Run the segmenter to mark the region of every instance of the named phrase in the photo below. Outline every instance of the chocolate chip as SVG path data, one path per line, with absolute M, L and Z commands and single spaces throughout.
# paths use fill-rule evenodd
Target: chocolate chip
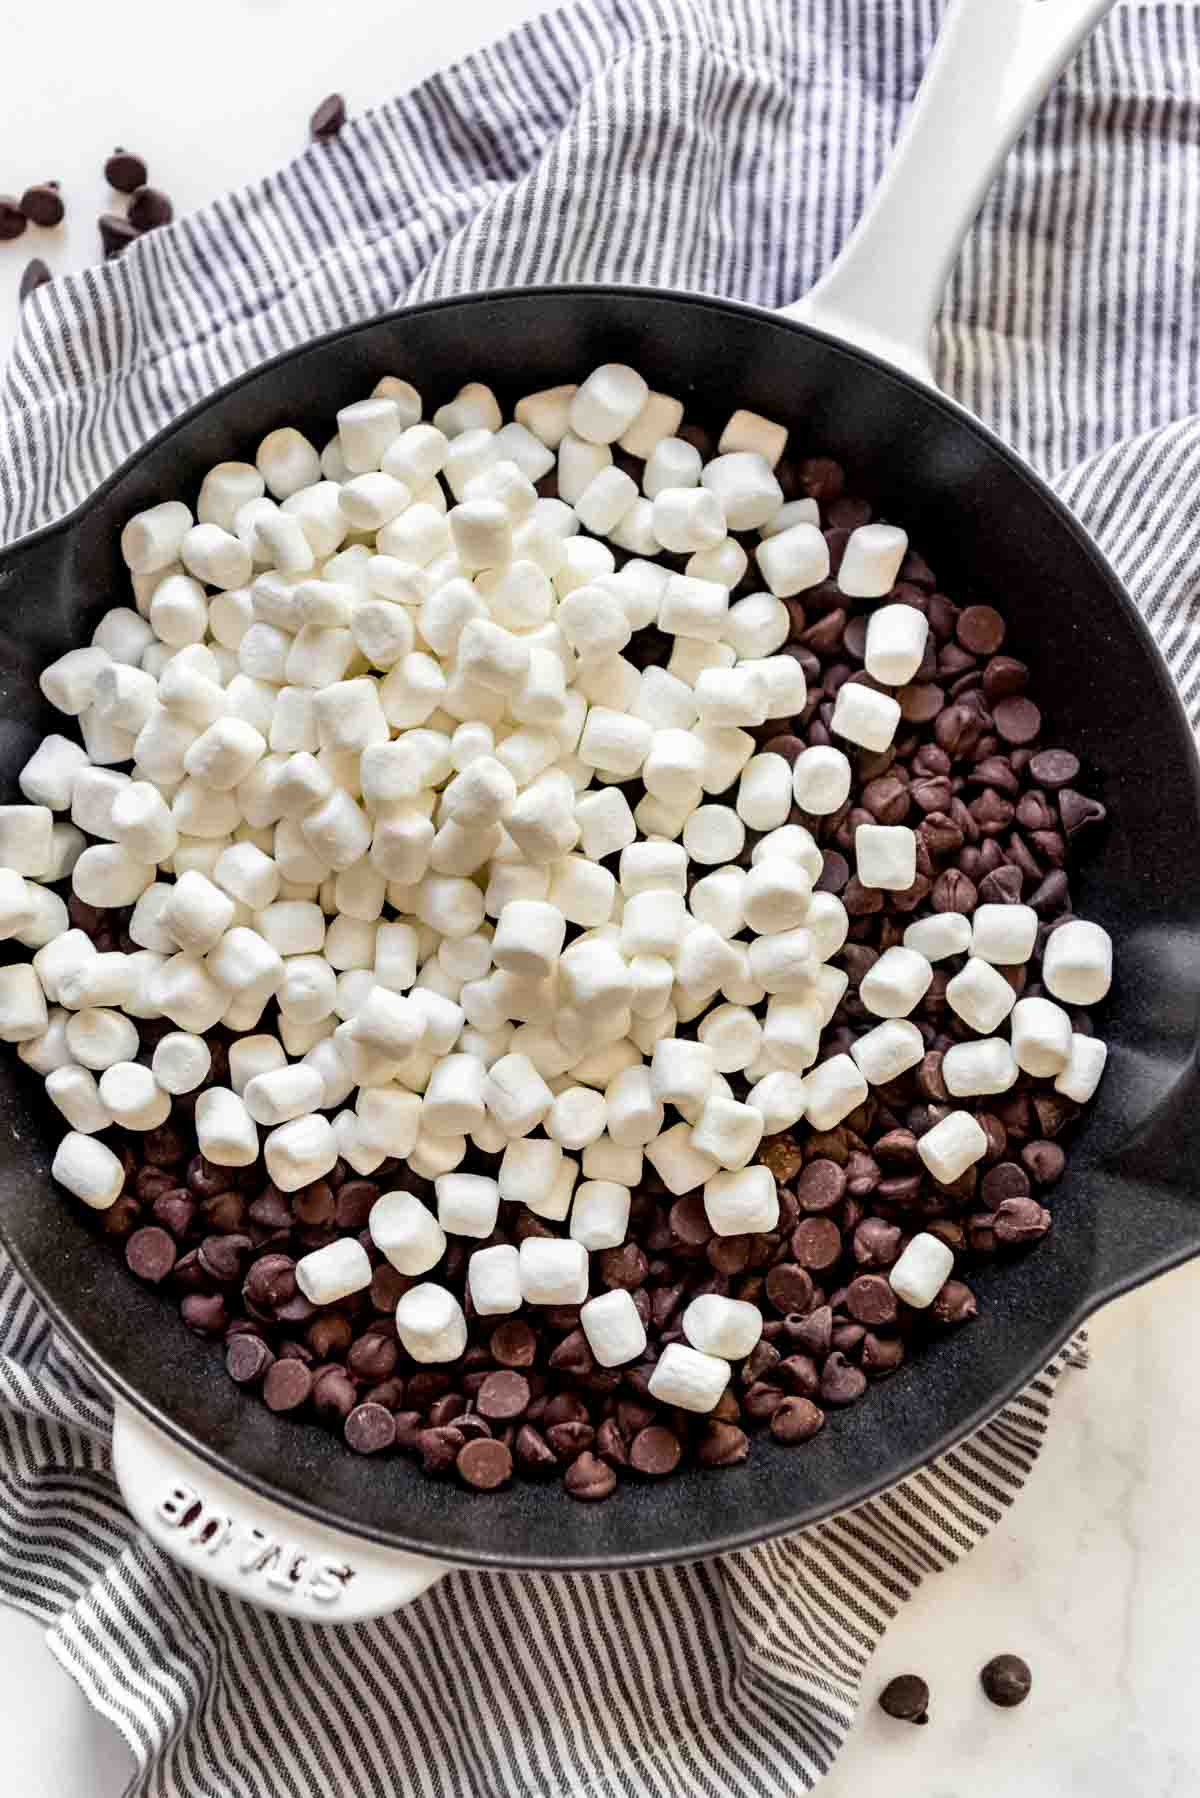
M 788 1132 L 776 1136 L 762 1139 L 758 1159 L 760 1164 L 766 1166 L 780 1185 L 791 1183 L 804 1165 L 804 1152 L 795 1139 Z
M 802 1211 L 811 1214 L 822 1214 L 833 1210 L 845 1196 L 847 1178 L 843 1167 L 828 1158 L 817 1158 L 806 1164 L 795 1183 L 794 1189 Z
M 803 1313 L 811 1303 L 814 1288 L 811 1276 L 806 1269 L 797 1263 L 783 1262 L 772 1267 L 766 1277 L 766 1295 L 775 1310 L 784 1315 L 791 1313 Z
M 1063 788 L 1058 795 L 1059 812 L 1064 830 L 1069 838 L 1074 836 L 1081 830 L 1104 821 L 1108 813 L 1103 804 L 1070 788 Z
M 1014 1245 L 1038 1240 L 1048 1232 L 1051 1222 L 1050 1213 L 1032 1198 L 1011 1198 L 1003 1201 L 992 1217 L 992 1228 L 997 1242 L 1007 1245 Z
M 328 141 L 340 132 L 346 121 L 346 108 L 343 96 L 333 92 L 319 104 L 311 115 L 309 126 L 311 139 L 318 141 Z
M 126 1243 L 125 1254 L 128 1267 L 139 1278 L 157 1285 L 174 1267 L 177 1253 L 175 1241 L 166 1229 L 153 1225 L 135 1230 Z
M 996 730 L 1006 743 L 1021 745 L 1031 743 L 1041 730 L 1041 713 L 1033 702 L 1023 697 L 1004 698 L 996 704 L 993 714 Z
M 748 1458 L 750 1447 L 749 1440 L 744 1431 L 732 1423 L 721 1421 L 708 1422 L 701 1432 L 695 1444 L 696 1456 L 701 1465 L 712 1468 L 726 1467 L 740 1464 Z
M 987 1170 L 980 1183 L 980 1196 L 985 1206 L 994 1211 L 1005 1199 L 1029 1197 L 1030 1181 L 1024 1169 L 1015 1162 L 1003 1162 Z
M 668 1428 L 652 1424 L 638 1433 L 629 1446 L 629 1463 L 638 1472 L 651 1477 L 662 1477 L 674 1471 L 682 1457 L 682 1445 L 678 1437 Z
M 244 1333 L 233 1337 L 227 1344 L 225 1357 L 226 1367 L 230 1377 L 240 1384 L 253 1384 L 263 1377 L 274 1362 L 270 1347 L 260 1338 Z
M 823 1411 L 806 1396 L 787 1396 L 773 1411 L 770 1421 L 771 1435 L 779 1442 L 791 1445 L 811 1440 L 821 1429 L 825 1420 Z
M 957 1325 L 974 1319 L 979 1312 L 974 1294 L 966 1284 L 957 1280 L 948 1280 L 936 1296 L 930 1308 L 930 1314 L 940 1323 L 947 1325 Z
M 100 214 L 98 221 L 98 227 L 105 258 L 109 259 L 118 255 L 139 236 L 138 229 L 123 215 L 111 213 Z
M 396 1436 L 396 1424 L 392 1412 L 377 1402 L 369 1401 L 355 1406 L 346 1415 L 343 1426 L 343 1436 L 349 1447 L 359 1454 L 370 1454 L 379 1452 L 393 1446 Z
M 1023 1703 L 1030 1693 L 1032 1682 L 1031 1670 L 1023 1658 L 1010 1654 L 1001 1654 L 990 1659 L 980 1671 L 980 1680 L 985 1694 L 991 1703 L 1003 1708 L 1011 1708 Z
M 43 228 L 51 228 L 60 224 L 66 211 L 56 182 L 34 184 L 24 191 L 19 203 L 21 211 L 29 221 Z
M 992 656 L 1002 647 L 1006 632 L 1005 621 L 998 611 L 988 605 L 972 605 L 963 609 L 956 622 L 956 634 L 959 643 L 973 655 Z
M 521 1415 L 530 1404 L 531 1392 L 528 1380 L 516 1371 L 502 1370 L 487 1375 L 477 1394 L 476 1402 L 479 1413 L 486 1418 L 499 1421 L 509 1421 Z
M 0 195 L 0 241 L 11 241 L 18 237 L 25 231 L 28 222 L 19 202 L 14 196 Z
M 465 1440 L 460 1431 L 451 1424 L 441 1427 L 423 1429 L 417 1439 L 417 1447 L 421 1456 L 423 1473 L 436 1477 L 446 1474 L 454 1467 Z
M 144 184 L 134 191 L 131 197 L 127 215 L 128 222 L 136 232 L 141 233 L 164 226 L 173 219 L 173 206 L 168 196 L 159 190 Z
M 571 1462 L 566 1471 L 564 1481 L 566 1489 L 574 1498 L 589 1501 L 603 1500 L 611 1495 L 617 1483 L 617 1475 L 611 1467 L 590 1452 L 584 1452 Z
M 925 1679 L 915 1675 L 900 1675 L 888 1682 L 879 1695 L 878 1704 L 885 1713 L 894 1719 L 918 1725 L 928 1724 L 929 1689 Z
M 557 1466 L 557 1458 L 541 1434 L 531 1426 L 525 1423 L 518 1430 L 514 1446 L 516 1459 L 526 1471 L 534 1473 L 545 1473 Z
M 307 1402 L 312 1392 L 312 1376 L 307 1366 L 296 1358 L 277 1359 L 267 1371 L 263 1388 L 263 1397 L 268 1407 L 275 1412 L 292 1411 Z
M 834 1265 L 841 1254 L 841 1236 L 837 1226 L 831 1219 L 821 1216 L 804 1217 L 792 1233 L 791 1250 L 797 1262 L 803 1267 L 819 1273 Z
M 1040 1186 L 1052 1185 L 1060 1179 L 1065 1168 L 1066 1156 L 1059 1144 L 1045 1141 L 1035 1141 L 1027 1144 L 1021 1149 L 1021 1160 L 1033 1180 Z
M 465 1443 L 457 1457 L 457 1470 L 464 1481 L 476 1490 L 489 1491 L 497 1489 L 511 1478 L 513 1470 L 513 1457 L 509 1448 L 504 1442 L 494 1439 L 483 1438 Z
M 866 1380 L 861 1370 L 847 1361 L 843 1352 L 835 1348 L 831 1350 L 822 1370 L 820 1394 L 824 1403 L 837 1406 L 852 1405 L 861 1397 L 866 1387 Z
M 146 184 L 148 172 L 144 159 L 118 146 L 103 166 L 106 179 L 113 189 L 124 194 L 131 194 Z
M 897 1300 L 887 1279 L 877 1274 L 864 1274 L 855 1277 L 847 1287 L 846 1305 L 852 1317 L 861 1324 L 875 1328 L 893 1323 L 898 1313 Z

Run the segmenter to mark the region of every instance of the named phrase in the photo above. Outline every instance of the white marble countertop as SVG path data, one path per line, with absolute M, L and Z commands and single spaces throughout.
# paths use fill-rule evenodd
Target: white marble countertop
M 1000 1528 L 953 1571 L 929 1581 L 892 1627 L 869 1672 L 867 1704 L 821 1798 L 857 1798 L 886 1788 L 892 1798 L 1007 1798 L 1181 1798 L 1200 1789 L 1200 1712 L 1191 1695 L 1196 1615 L 1200 1615 L 1200 1545 L 1193 1525 L 1200 1442 L 1200 1264 L 1117 1303 L 1094 1321 L 1092 1371 L 1065 1378 L 1048 1444 L 1030 1484 Z M 40 254 L 59 272 L 96 260 L 95 215 L 110 204 L 101 165 L 116 141 L 140 152 L 182 210 L 276 166 L 304 143 L 311 107 L 335 88 L 359 111 L 543 8 L 543 0 L 461 0 L 439 9 L 411 0 L 359 0 L 352 9 L 331 9 L 325 0 L 207 0 L 205 31 L 190 37 L 182 92 L 178 34 L 152 0 L 127 0 L 115 31 L 109 9 L 67 0 L 56 10 L 53 68 L 45 44 L 45 17 L 35 8 L 13 10 L 5 21 L 8 61 L 22 76 L 7 85 L 3 189 L 57 177 L 69 204 L 67 225 L 0 247 L 0 345 L 12 336 L 18 278 L 28 256 Z M 131 1776 L 129 1753 L 41 1645 L 37 1626 L 13 1611 L 0 1611 L 1 1706 L 9 1790 L 23 1798 L 119 1798 Z M 1021 1652 L 1035 1669 L 1035 1693 L 1019 1712 L 993 1711 L 976 1688 L 976 1670 L 993 1652 Z M 922 1730 L 891 1723 L 870 1702 L 885 1680 L 900 1671 L 921 1671 L 933 1687 L 932 1722 Z

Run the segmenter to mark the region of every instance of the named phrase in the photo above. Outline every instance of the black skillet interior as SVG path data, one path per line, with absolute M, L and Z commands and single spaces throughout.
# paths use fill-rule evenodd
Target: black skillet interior
M 524 1485 L 486 1499 L 425 1479 L 405 1460 L 362 1461 L 321 1430 L 276 1417 L 227 1379 L 218 1350 L 189 1335 L 169 1301 L 138 1285 L 95 1239 L 90 1220 L 49 1186 L 50 1146 L 59 1132 L 33 1079 L 7 1054 L 0 1063 L 0 1122 L 7 1151 L 0 1177 L 0 1232 L 61 1325 L 111 1385 L 224 1471 L 329 1523 L 402 1547 L 475 1563 L 581 1568 L 690 1558 L 794 1528 L 866 1498 L 951 1444 L 1030 1378 L 1096 1303 L 1200 1250 L 1193 1156 L 1200 1145 L 1200 1089 L 1194 1069 L 1200 977 L 1200 805 L 1191 737 L 1169 679 L 1133 609 L 1087 539 L 1023 465 L 958 409 L 870 359 L 796 326 L 730 303 L 634 290 L 560 289 L 516 292 L 433 304 L 344 332 L 255 372 L 164 434 L 70 521 L 0 556 L 0 773 L 6 798 L 37 739 L 62 721 L 41 704 L 34 680 L 43 663 L 85 638 L 100 611 L 129 599 L 117 545 L 121 525 L 139 507 L 168 496 L 193 497 L 204 470 L 221 459 L 246 455 L 270 427 L 294 423 L 324 442 L 336 410 L 390 370 L 413 379 L 433 406 L 469 377 L 489 380 L 510 405 L 523 392 L 573 378 L 603 360 L 631 361 L 660 389 L 684 397 L 691 418 L 718 425 L 740 404 L 788 422 L 796 445 L 837 456 L 886 516 L 903 523 L 950 593 L 996 604 L 1010 620 L 1010 645 L 1032 665 L 1051 740 L 1074 747 L 1111 814 L 1099 851 L 1072 880 L 1077 909 L 1107 926 L 1119 943 L 1118 983 L 1098 1022 L 1112 1045 L 1111 1067 L 1052 1200 L 1056 1227 L 1035 1254 L 978 1276 L 982 1316 L 877 1389 L 801 1451 L 759 1441 L 745 1467 L 625 1488 L 607 1506 L 580 1506 L 553 1489 Z

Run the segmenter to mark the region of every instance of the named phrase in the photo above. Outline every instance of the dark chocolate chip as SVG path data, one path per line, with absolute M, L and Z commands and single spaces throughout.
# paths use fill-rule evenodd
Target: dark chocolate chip
M 126 1242 L 125 1257 L 131 1271 L 139 1278 L 155 1284 L 165 1278 L 174 1267 L 177 1253 L 175 1242 L 167 1230 L 156 1224 L 135 1230 Z
M 28 221 L 16 197 L 7 195 L 0 195 L 0 241 L 10 241 L 16 239 L 25 231 Z
M 475 1400 L 478 1410 L 483 1417 L 497 1421 L 508 1422 L 521 1415 L 529 1405 L 531 1394 L 529 1382 L 523 1375 L 515 1371 L 504 1369 L 486 1375 Z
M 261 1338 L 243 1333 L 233 1337 L 228 1343 L 226 1349 L 226 1367 L 230 1377 L 240 1384 L 253 1384 L 264 1376 L 274 1362 L 270 1347 Z
M 139 236 L 138 229 L 123 215 L 111 213 L 100 214 L 98 225 L 103 250 L 106 259 L 110 259 L 118 255 Z
M 144 159 L 118 146 L 104 165 L 104 174 L 109 184 L 114 190 L 129 195 L 146 184 L 148 172 Z
M 275 1412 L 292 1411 L 307 1402 L 312 1392 L 312 1376 L 308 1367 L 299 1360 L 290 1357 L 276 1360 L 267 1371 L 262 1395 L 268 1407 Z
M 697 1439 L 695 1446 L 696 1456 L 701 1465 L 712 1468 L 739 1465 L 747 1459 L 750 1447 L 749 1440 L 744 1431 L 731 1422 L 713 1421 L 706 1425 Z
M 777 1441 L 787 1444 L 797 1444 L 810 1440 L 819 1432 L 825 1421 L 823 1411 L 806 1396 L 787 1396 L 773 1411 L 770 1421 L 771 1434 Z
M 1023 1658 L 1010 1654 L 1001 1654 L 989 1660 L 981 1670 L 980 1679 L 985 1694 L 991 1703 L 1005 1709 L 1020 1705 L 1029 1695 L 1032 1683 L 1031 1670 Z
M 143 185 L 136 190 L 131 197 L 127 215 L 128 223 L 140 234 L 169 224 L 173 216 L 173 207 L 169 197 L 158 189 Z
M 319 104 L 311 115 L 309 126 L 311 139 L 318 141 L 328 141 L 340 132 L 346 121 L 346 109 L 343 95 L 333 92 Z
M 48 182 L 34 185 L 25 190 L 19 202 L 21 211 L 29 221 L 43 228 L 51 228 L 60 224 L 66 212 L 57 182 Z
M 878 1704 L 885 1713 L 894 1719 L 918 1725 L 928 1724 L 929 1689 L 925 1679 L 915 1675 L 900 1675 L 888 1682 L 879 1695 Z
M 617 1476 L 613 1468 L 590 1452 L 584 1452 L 571 1462 L 566 1471 L 564 1481 L 566 1489 L 574 1498 L 587 1501 L 596 1501 L 605 1499 L 611 1495 L 617 1483 Z
M 682 1455 L 682 1445 L 679 1439 L 671 1430 L 659 1425 L 652 1425 L 637 1433 L 629 1447 L 629 1463 L 638 1472 L 648 1476 L 661 1477 L 672 1473 L 678 1465 Z

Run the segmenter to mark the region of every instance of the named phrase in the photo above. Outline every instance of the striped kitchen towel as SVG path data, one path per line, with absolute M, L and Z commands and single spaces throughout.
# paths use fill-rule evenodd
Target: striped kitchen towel
M 1032 1467 L 1069 1350 L 977 1437 L 883 1498 L 798 1536 L 707 1564 L 608 1577 L 454 1573 L 398 1619 L 321 1632 L 253 1610 L 181 1572 L 138 1537 L 114 1492 L 107 1455 L 108 1405 L 9 1268 L 0 1268 L 0 1592 L 45 1620 L 51 1646 L 136 1753 L 135 1793 L 187 1798 L 583 1795 L 599 1798 L 771 1795 L 808 1788 L 828 1769 L 850 1724 L 869 1652 L 919 1579 L 959 1557 L 996 1522 Z M 39 290 L 28 303 L 3 387 L 2 534 L 12 538 L 72 507 L 164 421 L 241 370 L 316 333 L 398 303 L 497 284 L 594 278 L 687 286 L 772 305 L 795 299 L 829 262 L 872 185 L 934 40 L 940 0 L 578 0 L 361 120 L 268 180 L 138 243 L 117 262 Z M 961 261 L 937 333 L 938 378 L 1055 479 L 1140 601 L 1195 716 L 1200 699 L 1199 569 L 1189 549 L 1199 489 L 1200 9 L 1188 0 L 1125 0 L 1086 47 L 1007 163 Z

